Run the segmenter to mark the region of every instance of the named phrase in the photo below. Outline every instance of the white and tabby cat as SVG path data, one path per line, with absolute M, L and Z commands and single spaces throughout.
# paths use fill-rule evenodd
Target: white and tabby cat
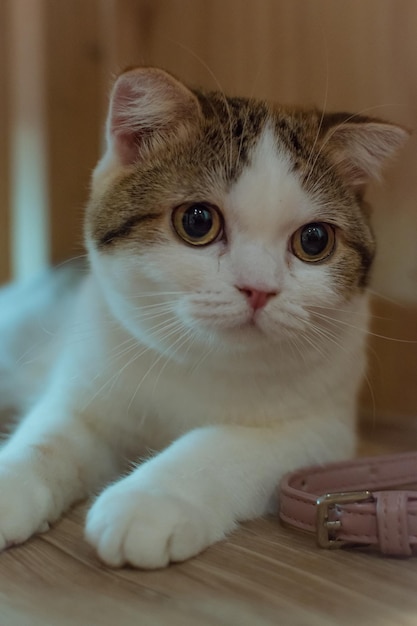
M 394 125 L 368 118 L 283 107 L 258 101 L 190 90 L 163 70 L 145 68 L 126 71 L 114 83 L 107 126 L 107 149 L 94 174 L 85 227 L 90 271 L 60 270 L 34 287 L 10 287 L 1 295 L 1 403 L 24 411 L 24 417 L 0 452 L 0 549 L 24 541 L 59 518 L 69 506 L 108 485 L 90 508 L 85 534 L 107 564 L 155 568 L 193 556 L 232 530 L 238 522 L 264 514 L 275 499 L 274 492 L 283 473 L 303 464 L 335 460 L 355 453 L 355 400 L 365 367 L 365 344 L 368 313 L 366 287 L 375 247 L 363 194 L 367 180 L 377 177 L 383 164 L 405 141 L 408 132 Z M 126 475 L 126 462 L 135 464 Z

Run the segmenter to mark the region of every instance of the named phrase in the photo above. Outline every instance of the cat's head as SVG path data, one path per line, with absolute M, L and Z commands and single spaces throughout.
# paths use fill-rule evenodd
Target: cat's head
M 351 303 L 362 297 L 374 254 L 374 242 L 363 194 L 368 180 L 377 178 L 386 159 L 390 157 L 409 135 L 400 127 L 369 118 L 276 106 L 261 101 L 193 91 L 162 70 L 148 68 L 128 70 L 117 79 L 113 89 L 107 124 L 107 150 L 94 173 L 91 199 L 86 216 L 86 236 L 92 264 L 114 313 L 130 330 L 152 345 L 165 347 L 188 341 L 221 344 L 227 347 L 265 341 L 274 344 L 308 331 L 311 311 L 326 307 L 347 311 Z

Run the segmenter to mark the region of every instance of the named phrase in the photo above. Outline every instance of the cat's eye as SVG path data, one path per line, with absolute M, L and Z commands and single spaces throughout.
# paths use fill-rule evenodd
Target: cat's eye
M 205 246 L 217 240 L 223 231 L 223 219 L 219 210 L 216 206 L 203 202 L 183 204 L 175 208 L 172 214 L 172 225 L 178 236 L 188 244 L 196 246 Z
M 291 239 L 291 247 L 293 254 L 301 260 L 305 262 L 313 263 L 322 261 L 329 257 L 334 252 L 336 240 L 334 228 L 329 224 L 322 222 L 315 222 L 304 225 L 294 233 Z

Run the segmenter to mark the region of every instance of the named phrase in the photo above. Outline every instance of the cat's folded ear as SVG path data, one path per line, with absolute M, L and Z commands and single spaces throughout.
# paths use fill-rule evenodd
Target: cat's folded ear
M 197 99 L 191 91 L 167 72 L 157 68 L 135 68 L 125 72 L 117 78 L 111 94 L 106 129 L 107 151 L 98 167 L 100 169 L 132 165 L 143 157 L 154 147 L 181 140 L 199 118 L 200 107 Z
M 383 168 L 388 160 L 392 158 L 398 150 L 410 136 L 410 132 L 401 126 L 361 116 L 347 116 L 343 114 L 330 114 L 323 117 L 322 138 L 321 145 L 335 165 L 339 172 L 352 187 L 362 188 L 373 179 L 379 179 Z

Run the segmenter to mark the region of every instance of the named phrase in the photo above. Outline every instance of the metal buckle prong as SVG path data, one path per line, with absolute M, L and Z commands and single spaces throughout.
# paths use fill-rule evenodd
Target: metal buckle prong
M 319 497 L 316 501 L 317 511 L 317 542 L 320 547 L 329 549 L 342 547 L 345 542 L 331 537 L 332 533 L 341 528 L 341 522 L 337 520 L 333 521 L 329 520 L 329 509 L 338 505 L 350 503 L 356 503 L 368 500 L 372 500 L 373 496 L 370 491 L 360 491 L 356 492 L 349 492 L 329 493 Z

